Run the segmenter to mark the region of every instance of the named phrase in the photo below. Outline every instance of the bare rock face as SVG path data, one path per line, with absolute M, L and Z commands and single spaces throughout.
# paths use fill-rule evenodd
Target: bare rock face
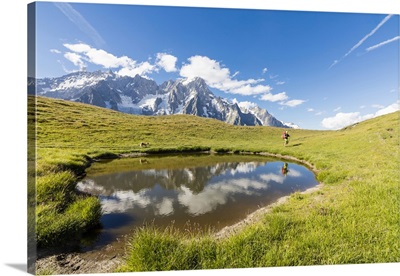
M 224 98 L 218 97 L 212 93 L 204 80 L 200 78 L 167 81 L 158 86 L 156 82 L 137 75 L 133 78 L 126 76 L 120 76 L 110 71 L 106 72 L 98 71 L 94 72 L 78 72 L 56 78 L 33 79 L 28 77 L 28 93 L 47 97 L 58 98 L 90 104 L 122 112 L 141 115 L 153 115 L 186 114 L 216 119 L 234 125 L 261 126 L 291 127 L 278 120 L 262 108 L 256 106 L 245 108 Z

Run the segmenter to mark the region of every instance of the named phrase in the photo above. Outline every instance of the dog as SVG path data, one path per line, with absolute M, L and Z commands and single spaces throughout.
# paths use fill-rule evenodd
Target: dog
M 148 143 L 142 142 L 140 143 L 140 147 L 147 147 L 151 144 L 147 142 Z

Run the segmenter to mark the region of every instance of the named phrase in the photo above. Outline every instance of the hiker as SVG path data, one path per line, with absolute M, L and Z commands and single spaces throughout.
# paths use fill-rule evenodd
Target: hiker
M 284 131 L 282 135 L 282 139 L 284 139 L 284 146 L 286 146 L 288 144 L 289 140 L 288 140 L 290 136 L 287 130 L 285 131 Z
M 289 170 L 288 169 L 288 163 L 285 162 L 282 168 L 281 169 L 282 174 L 285 176 L 286 176 Z

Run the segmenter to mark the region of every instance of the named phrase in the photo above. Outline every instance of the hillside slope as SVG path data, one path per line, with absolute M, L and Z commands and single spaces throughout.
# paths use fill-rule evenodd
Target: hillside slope
M 284 147 L 280 136 L 282 128 L 232 126 L 216 120 L 186 115 L 175 115 L 159 117 L 147 117 L 124 114 L 83 104 L 38 97 L 37 102 L 37 150 L 38 174 L 45 176 L 55 171 L 84 170 L 89 158 L 136 152 L 175 152 L 191 150 L 206 150 L 260 153 L 265 152 L 296 157 L 313 165 L 318 171 L 317 178 L 325 184 L 319 191 L 308 195 L 293 195 L 286 204 L 277 207 L 260 222 L 222 241 L 211 240 L 203 248 L 186 236 L 170 236 L 172 249 L 156 251 L 152 264 L 142 260 L 148 260 L 147 242 L 143 233 L 137 233 L 134 247 L 144 249 L 133 251 L 123 271 L 244 267 L 391 262 L 400 262 L 399 208 L 400 204 L 399 175 L 399 112 L 386 115 L 362 122 L 337 131 L 290 130 L 291 138 L 289 145 Z M 197 258 L 194 267 L 187 267 L 189 257 Z M 140 142 L 149 142 L 151 146 L 144 148 L 140 147 Z M 178 257 L 179 252 L 188 252 L 185 258 Z M 199 250 L 213 254 L 198 254 Z M 31 110 L 30 122 L 34 123 Z

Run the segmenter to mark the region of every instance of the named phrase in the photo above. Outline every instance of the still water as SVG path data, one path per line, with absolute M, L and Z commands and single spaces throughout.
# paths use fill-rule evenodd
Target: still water
M 96 239 L 93 246 L 102 246 L 111 242 L 121 236 L 131 233 L 133 229 L 147 223 L 153 223 L 159 227 L 164 227 L 173 223 L 175 228 L 184 229 L 210 229 L 218 230 L 242 220 L 250 213 L 296 191 L 303 191 L 318 184 L 313 173 L 302 165 L 264 157 L 227 155 L 219 156 L 201 155 L 191 156 L 173 156 L 123 159 L 96 163 L 88 170 L 88 174 L 77 186 L 78 190 L 98 196 L 102 205 L 103 215 L 101 220 L 102 228 Z

